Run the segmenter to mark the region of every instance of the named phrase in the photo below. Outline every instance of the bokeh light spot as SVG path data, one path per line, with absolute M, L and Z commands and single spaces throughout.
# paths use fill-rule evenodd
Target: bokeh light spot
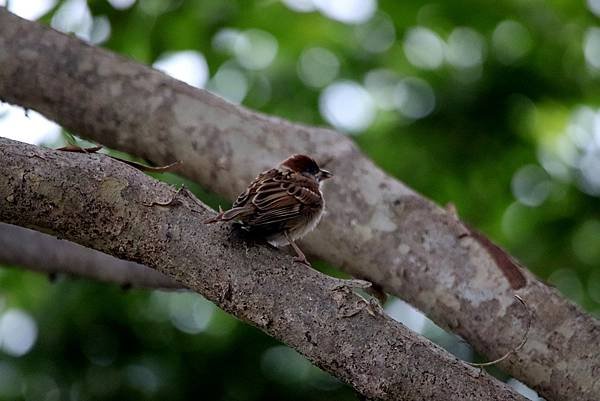
M 395 90 L 395 101 L 397 109 L 406 117 L 410 119 L 418 119 L 423 118 L 430 114 L 435 109 L 435 95 L 430 85 L 425 81 L 419 78 L 409 77 L 400 81 Z
M 17 1 L 13 0 L 8 3 L 8 10 L 20 17 L 29 20 L 36 20 L 50 11 L 56 4 L 58 0 L 19 0 Z M 0 2 L 0 6 L 6 6 L 6 0 Z
M 504 20 L 497 25 L 492 36 L 492 42 L 495 55 L 498 60 L 504 64 L 512 64 L 522 58 L 531 50 L 533 43 L 530 33 L 522 24 L 513 20 Z
M 66 33 L 73 33 L 78 37 L 84 40 L 89 41 L 91 37 L 91 32 L 93 25 L 93 20 L 91 12 L 86 1 L 84 0 L 67 0 L 62 4 L 54 14 L 51 20 L 51 26 L 60 31 Z
M 259 70 L 268 67 L 273 61 L 277 53 L 278 45 L 277 39 L 271 34 L 265 31 L 256 29 L 250 29 L 241 34 L 234 43 L 233 50 L 236 57 L 241 66 L 253 70 Z
M 570 172 L 567 165 L 556 155 L 548 150 L 540 147 L 537 153 L 538 160 L 543 167 L 553 178 L 563 182 L 569 182 L 571 179 Z
M 374 102 L 368 92 L 360 85 L 352 81 L 341 81 L 329 85 L 321 94 L 319 103 L 321 113 L 327 121 L 338 129 L 352 133 L 357 133 L 365 130 L 371 125 L 375 117 L 376 110 Z
M 222 52 L 233 54 L 236 41 L 240 40 L 242 34 L 239 30 L 232 28 L 221 28 L 212 38 L 212 44 L 213 48 Z
M 439 68 L 443 64 L 445 49 L 445 45 L 442 39 L 434 32 L 428 28 L 420 27 L 415 27 L 408 30 L 404 39 L 403 48 L 408 61 L 413 65 L 419 68 L 424 69 L 431 70 Z
M 508 385 L 513 388 L 516 392 L 520 394 L 529 400 L 536 401 L 540 400 L 539 396 L 538 396 L 537 392 L 521 382 L 511 377 L 507 382 Z
M 557 135 L 553 135 L 550 140 L 545 141 L 538 152 L 538 157 L 544 168 L 557 178 L 566 182 L 575 181 L 576 185 L 584 192 L 590 195 L 596 196 L 600 195 L 600 176 L 598 172 L 600 168 L 600 110 L 595 110 L 588 106 L 577 106 L 573 110 L 564 130 Z
M 253 77 L 251 85 L 248 91 L 248 97 L 246 98 L 247 102 L 251 103 L 253 108 L 259 108 L 263 106 L 269 102 L 271 98 L 272 94 L 272 88 L 271 83 L 268 77 L 264 74 L 256 73 Z
M 312 0 L 314 5 L 321 13 L 330 18 L 342 22 L 352 24 L 361 23 L 365 22 L 371 18 L 377 9 L 377 4 L 376 0 Z
M 582 190 L 591 195 L 600 195 L 600 148 L 596 149 L 589 149 L 584 152 L 578 163 L 578 167 L 580 174 L 580 186 Z
M 600 17 L 600 0 L 587 0 L 588 7 L 595 15 Z
M 110 37 L 111 31 L 111 26 L 108 17 L 104 16 L 98 16 L 93 18 L 92 26 L 90 33 L 90 42 L 97 45 L 105 42 Z
M 39 113 L 30 110 L 26 113 L 23 108 L 0 103 L 0 136 L 15 140 L 32 144 L 39 144 L 45 142 L 51 142 L 57 140 L 60 135 L 60 127 L 52 121 L 48 120 Z
M 171 321 L 176 328 L 188 334 L 197 334 L 206 330 L 210 322 L 214 312 L 214 305 L 198 295 L 191 293 L 174 293 L 169 295 L 169 313 Z
M 592 108 L 585 106 L 580 106 L 572 114 L 571 118 L 566 130 L 566 133 L 569 139 L 580 149 L 586 149 L 590 148 L 594 139 L 594 134 L 597 129 L 598 122 L 600 118 L 599 114 L 595 112 Z
M 585 59 L 589 67 L 597 70 L 600 69 L 600 28 L 596 27 L 592 27 L 587 30 L 584 39 L 583 47 Z
M 21 310 L 15 309 L 8 309 L 0 318 L 0 348 L 7 354 L 18 357 L 23 355 L 30 351 L 37 339 L 38 332 L 37 325 L 33 318 L 27 313 Z
M 108 0 L 112 7 L 119 10 L 122 10 L 130 8 L 135 2 L 137 0 Z
M 368 72 L 365 77 L 364 83 L 366 88 L 373 98 L 377 106 L 378 107 L 383 110 L 393 110 L 396 105 L 395 99 L 396 93 L 396 86 L 400 80 L 393 71 L 385 69 L 377 69 Z
M 386 14 L 382 13 L 378 13 L 366 23 L 356 26 L 355 30 L 355 34 L 362 48 L 371 53 L 381 53 L 386 51 L 392 46 L 396 39 L 396 32 L 392 19 Z
M 551 192 L 552 184 L 546 172 L 540 167 L 536 165 L 528 165 L 519 169 L 514 175 L 512 181 L 512 192 L 516 199 L 521 203 L 527 206 L 536 207 L 542 204 Z
M 133 387 L 147 394 L 155 393 L 158 389 L 160 384 L 159 377 L 153 370 L 146 366 L 141 364 L 134 364 L 128 366 L 126 369 L 126 373 L 129 384 Z
M 268 32 L 257 29 L 251 29 L 243 32 L 233 28 L 223 28 L 216 33 L 212 39 L 212 46 L 217 50 L 228 53 L 234 56 L 239 64 L 243 67 L 252 70 L 259 70 L 268 67 L 274 60 L 276 56 L 278 48 L 278 43 L 276 38 Z
M 243 101 L 247 94 L 249 86 L 248 80 L 244 73 L 233 65 L 227 63 L 222 66 L 207 84 L 207 89 L 221 96 L 231 102 L 237 104 Z
M 317 88 L 323 87 L 333 81 L 338 75 L 340 64 L 334 53 L 326 49 L 318 47 L 313 47 L 303 51 L 298 61 L 297 69 L 299 77 L 306 85 Z
M 161 55 L 158 60 L 154 62 L 153 67 L 164 72 L 173 77 L 195 87 L 200 88 L 204 87 L 208 78 L 208 66 L 204 57 L 200 52 L 189 50 L 187 51 L 171 52 Z
M 418 333 L 422 333 L 426 323 L 427 319 L 423 314 L 407 303 L 399 299 L 395 298 L 385 306 L 386 313 L 396 321 L 400 322 L 413 331 Z
M 282 0 L 283 4 L 285 5 L 292 10 L 299 12 L 310 12 L 316 10 L 316 7 L 312 0 Z
M 481 34 L 470 28 L 464 27 L 458 27 L 452 31 L 448 38 L 446 53 L 446 58 L 450 64 L 458 68 L 472 68 L 481 65 L 484 59 L 485 46 L 485 42 Z

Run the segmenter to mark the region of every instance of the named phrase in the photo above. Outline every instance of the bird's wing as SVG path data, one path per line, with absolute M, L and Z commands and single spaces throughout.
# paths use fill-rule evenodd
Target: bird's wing
M 276 176 L 280 175 L 280 172 L 276 169 L 272 169 L 267 171 L 260 173 L 248 186 L 244 192 L 240 194 L 234 203 L 233 202 L 232 208 L 242 207 L 247 205 L 249 199 L 253 198 L 257 191 L 259 187 L 263 185 L 264 183 L 273 181 Z
M 254 205 L 255 209 L 253 214 L 245 219 L 248 225 L 259 226 L 291 221 L 304 216 L 322 207 L 322 198 L 318 188 L 318 184 L 304 177 L 300 177 L 295 174 L 283 173 L 274 176 L 262 181 L 262 183 L 256 190 L 250 201 Z

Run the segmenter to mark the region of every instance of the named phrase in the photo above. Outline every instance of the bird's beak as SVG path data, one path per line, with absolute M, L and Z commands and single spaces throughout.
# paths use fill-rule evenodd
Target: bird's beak
M 318 181 L 322 181 L 330 178 L 334 175 L 332 173 L 326 170 L 322 169 L 321 168 L 317 174 Z

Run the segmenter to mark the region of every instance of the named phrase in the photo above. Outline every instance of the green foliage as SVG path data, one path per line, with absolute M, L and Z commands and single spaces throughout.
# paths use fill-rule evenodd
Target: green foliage
M 309 124 L 325 125 L 329 122 L 318 109 L 324 88 L 309 84 L 299 76 L 299 64 L 307 48 L 318 47 L 331 51 L 339 66 L 331 81 L 350 80 L 365 87 L 378 105 L 372 123 L 354 135 L 358 145 L 382 168 L 441 205 L 452 201 L 463 218 L 502 244 L 534 271 L 592 313 L 600 314 L 600 190 L 589 183 L 581 166 L 597 138 L 596 159 L 600 160 L 600 136 L 598 105 L 600 54 L 592 47 L 598 19 L 582 2 L 504 0 L 490 4 L 469 0 L 423 4 L 419 1 L 380 0 L 373 25 L 347 24 L 327 18 L 319 12 L 297 13 L 276 0 L 249 1 L 245 0 L 140 0 L 127 10 L 116 10 L 106 1 L 89 1 L 92 16 L 107 16 L 112 34 L 102 46 L 149 65 L 168 52 L 194 49 L 205 57 L 209 72 L 208 88 L 221 90 L 215 77 L 224 70 L 233 71 L 248 85 L 242 104 L 262 112 Z M 352 392 L 260 333 L 215 310 L 206 328 L 193 335 L 177 327 L 163 295 L 141 291 L 121 291 L 113 286 L 63 279 L 53 285 L 34 274 L 7 270 L 0 273 L 0 288 L 5 308 L 21 308 L 31 313 L 38 325 L 38 339 L 32 351 L 21 357 L 8 357 L 0 353 L 0 372 L 18 372 L 25 391 L 0 381 L 0 399 L 43 399 L 34 392 L 60 388 L 60 399 L 168 399 L 255 400 L 354 399 Z M 273 36 L 278 48 L 273 62 L 261 68 L 248 67 L 248 61 L 218 39 L 227 27 L 237 34 L 259 29 Z M 419 92 L 402 92 L 417 79 L 433 92 L 436 107 L 421 118 L 414 118 Z M 423 44 L 423 31 L 414 31 L 416 27 L 426 28 L 433 47 L 417 46 L 417 56 L 408 56 L 406 38 L 415 33 L 416 44 Z M 372 71 L 384 71 L 390 82 L 378 93 L 369 85 Z M 196 193 L 214 206 L 224 202 L 203 192 L 194 183 L 188 183 Z M 60 3 L 42 20 L 49 24 Z M 168 182 L 181 183 L 180 177 L 167 175 Z M 455 38 L 457 55 L 449 55 Z M 407 103 L 399 99 L 403 93 L 411 95 Z M 599 161 L 591 177 L 600 175 Z M 386 44 L 392 26 L 393 41 Z M 468 27 L 471 31 L 456 31 L 456 27 Z M 443 53 L 433 51 L 441 42 Z

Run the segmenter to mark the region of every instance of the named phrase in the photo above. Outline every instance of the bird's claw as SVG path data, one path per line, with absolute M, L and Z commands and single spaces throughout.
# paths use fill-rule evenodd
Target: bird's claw
M 308 267 L 312 267 L 312 266 L 308 260 L 303 256 L 296 256 L 293 258 L 293 262 L 302 264 Z

